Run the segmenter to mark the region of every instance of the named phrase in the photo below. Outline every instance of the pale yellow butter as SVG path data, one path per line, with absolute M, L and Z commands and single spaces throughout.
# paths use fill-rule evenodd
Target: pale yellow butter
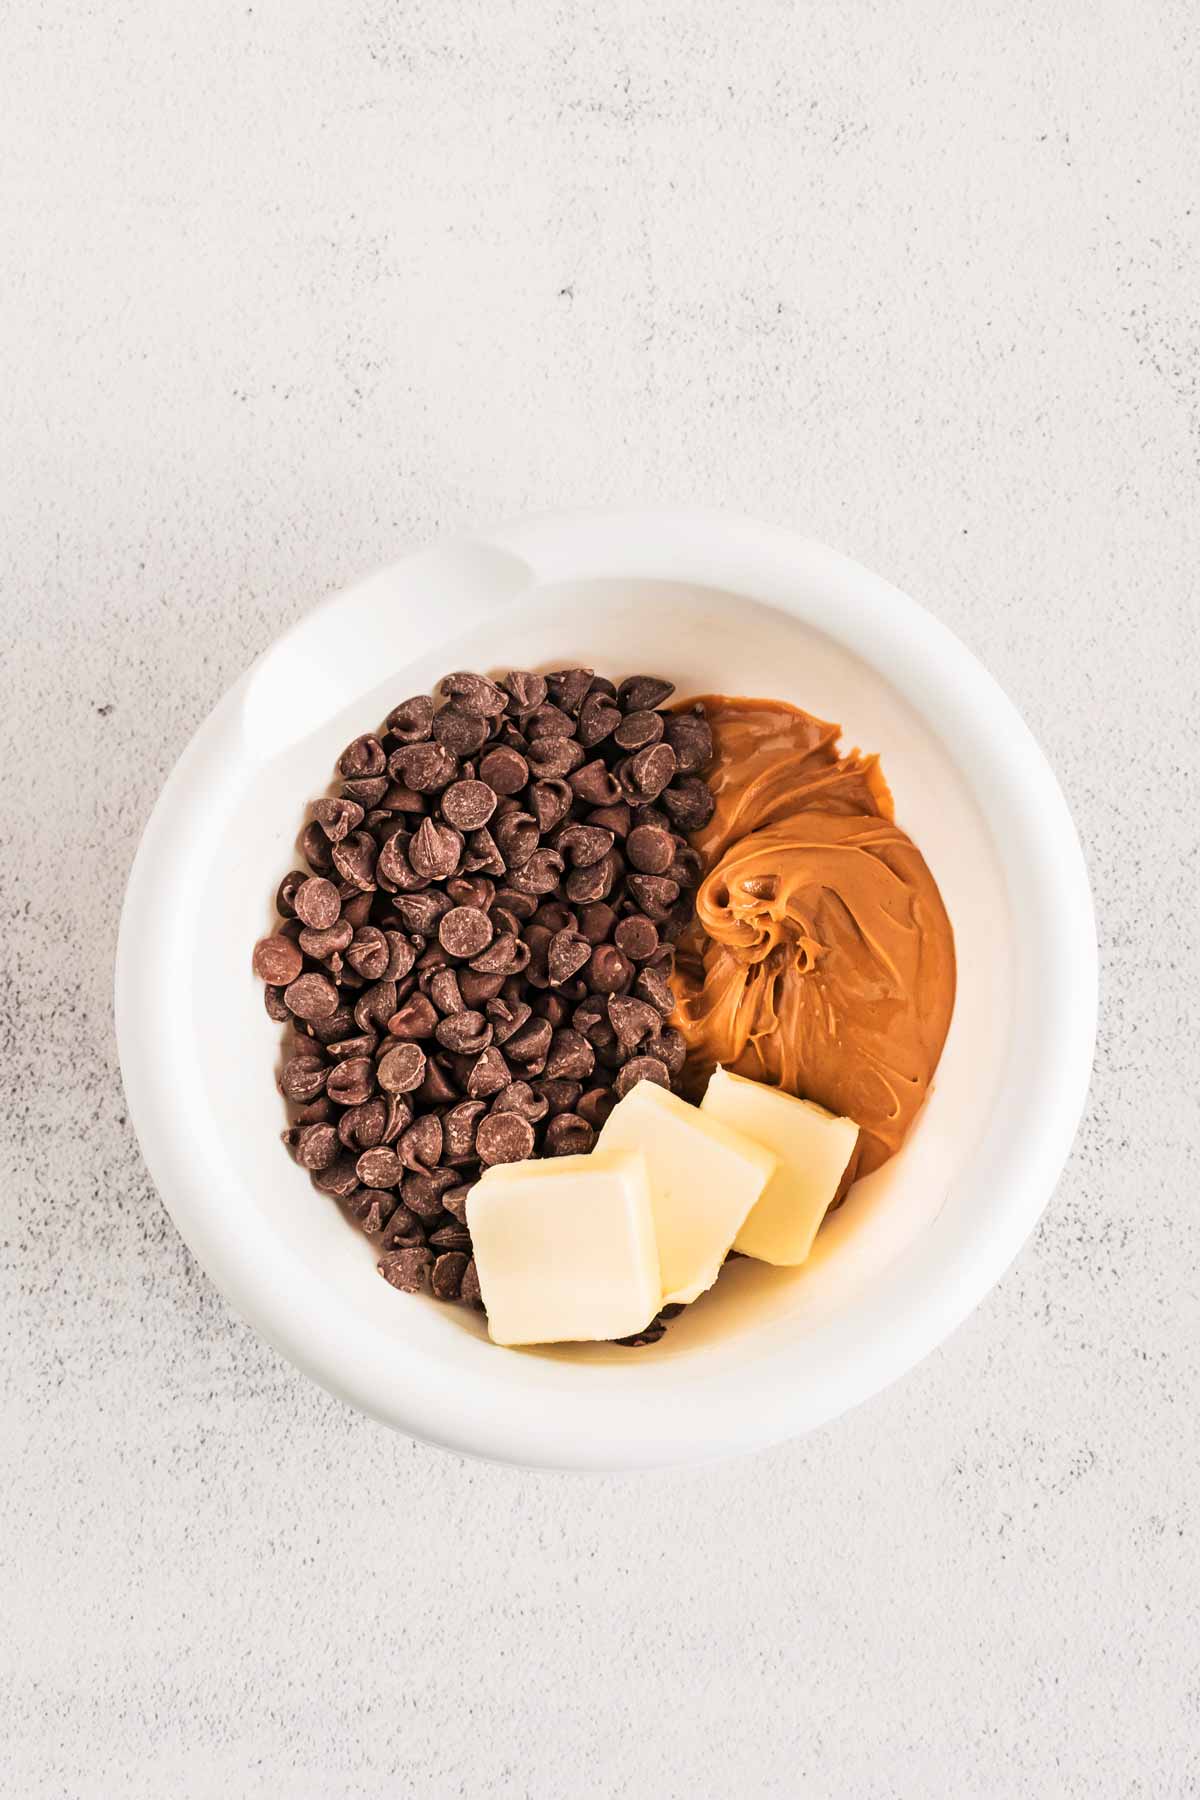
M 855 1148 L 859 1127 L 851 1120 L 834 1116 L 815 1104 L 718 1068 L 711 1078 L 701 1106 L 702 1116 L 722 1121 L 772 1150 L 778 1159 L 777 1169 L 738 1231 L 733 1247 L 747 1255 L 776 1265 L 795 1265 L 805 1261 Z
M 645 1160 L 638 1154 L 597 1150 L 591 1154 L 498 1165 L 486 1170 L 470 1192 L 465 1206 L 490 1335 L 497 1344 L 510 1345 L 619 1338 L 640 1332 L 656 1314 L 661 1302 L 661 1282 Z
M 645 1156 L 662 1278 L 663 1303 L 690 1302 L 713 1283 L 744 1219 L 777 1168 L 774 1153 L 654 1083 L 641 1082 L 618 1103 L 599 1135 L 598 1152 L 639 1151 Z

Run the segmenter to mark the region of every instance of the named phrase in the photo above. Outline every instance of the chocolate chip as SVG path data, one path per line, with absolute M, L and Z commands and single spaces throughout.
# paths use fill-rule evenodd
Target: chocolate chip
M 577 1108 L 578 1115 L 586 1121 L 598 1133 L 617 1102 L 611 1088 L 605 1087 L 594 1087 L 581 1095 Z
M 544 1072 L 548 1077 L 582 1081 L 591 1073 L 595 1065 L 595 1058 L 592 1046 L 573 1028 L 565 1027 L 553 1033 Z
M 439 892 L 419 892 L 407 894 L 398 894 L 393 902 L 395 912 L 407 931 L 420 934 L 427 938 L 435 935 L 438 922 L 450 908 L 452 903 L 446 894 Z
M 369 981 L 376 981 L 388 973 L 391 960 L 391 951 L 388 939 L 379 928 L 369 925 L 364 925 L 353 932 L 345 953 L 347 964 Z
M 554 933 L 547 950 L 547 966 L 550 983 L 556 986 L 568 980 L 588 963 L 592 951 L 588 940 L 576 931 L 566 928 Z
M 509 697 L 508 710 L 519 715 L 532 711 L 546 699 L 548 690 L 546 680 L 540 675 L 528 671 L 514 670 L 505 675 L 503 683 Z
M 629 995 L 611 994 L 608 1000 L 608 1017 L 619 1043 L 627 1050 L 636 1047 L 645 1037 L 659 1034 L 661 1019 L 659 1012 L 646 1001 Z
M 254 949 L 253 962 L 254 973 L 261 979 L 275 986 L 287 986 L 299 976 L 303 967 L 303 957 L 296 943 L 289 938 L 277 934 L 260 940 Z
M 515 870 L 522 866 L 537 849 L 540 835 L 539 825 L 533 816 L 520 810 L 506 815 L 493 826 L 492 834 L 508 866 L 510 884 Z
M 334 924 L 340 915 L 341 903 L 337 888 L 330 880 L 315 875 L 303 882 L 296 891 L 294 899 L 294 908 L 296 915 L 304 925 L 316 929 L 325 929 Z
M 656 711 L 636 710 L 627 713 L 613 732 L 614 741 L 619 747 L 630 752 L 658 743 L 664 736 L 664 721 Z
M 442 1203 L 446 1211 L 455 1219 L 465 1226 L 466 1218 L 466 1201 L 473 1184 L 464 1183 L 446 1191 L 442 1197 Z
M 572 773 L 569 785 L 576 798 L 589 806 L 600 807 L 613 804 L 619 801 L 621 791 L 617 782 L 603 761 L 597 759 L 582 766 Z
M 573 1111 L 582 1091 L 581 1081 L 557 1077 L 549 1078 L 543 1077 L 536 1080 L 533 1086 L 537 1098 L 544 1102 L 545 1109 L 551 1117 L 561 1113 Z
M 377 1077 L 380 1088 L 385 1092 L 397 1094 L 415 1091 L 426 1077 L 426 1054 L 416 1042 L 405 1042 L 390 1050 L 380 1058 L 377 1069 Z
M 307 927 L 299 933 L 298 946 L 308 956 L 317 960 L 327 960 L 337 957 L 339 961 L 336 966 L 340 968 L 340 953 L 348 948 L 353 938 L 353 927 L 344 919 L 339 919 L 334 925 L 325 930 L 315 930 Z
M 672 907 L 679 897 L 680 890 L 678 884 L 664 876 L 636 874 L 628 876 L 627 887 L 632 898 L 651 919 L 660 922 L 667 917 Z
M 593 901 L 582 906 L 579 913 L 579 932 L 593 946 L 605 941 L 610 935 L 616 922 L 616 912 L 606 901 Z
M 472 1098 L 490 1098 L 509 1084 L 512 1076 L 504 1055 L 493 1045 L 483 1051 L 473 1063 L 467 1082 L 467 1095 Z
M 395 1208 L 380 1234 L 379 1241 L 381 1249 L 386 1250 L 397 1248 L 417 1248 L 422 1245 L 424 1236 L 424 1224 L 405 1204 L 399 1203 Z
M 423 1291 L 427 1274 L 434 1260 L 433 1254 L 426 1246 L 397 1249 L 383 1255 L 377 1265 L 378 1271 L 390 1285 L 403 1292 L 413 1294 Z
M 367 830 L 359 830 L 351 833 L 343 842 L 333 846 L 333 861 L 339 875 L 357 889 L 368 890 L 375 886 L 375 870 L 379 852 L 377 842 Z
M 405 1176 L 401 1193 L 402 1201 L 419 1220 L 426 1222 L 439 1218 L 443 1208 L 443 1195 L 457 1184 L 456 1171 L 440 1167 L 428 1172 L 412 1172 Z
M 659 947 L 659 934 L 653 921 L 643 914 L 634 913 L 627 916 L 618 922 L 614 934 L 614 940 L 618 949 L 632 962 L 641 963 L 652 957 Z
M 453 877 L 458 870 L 464 847 L 462 834 L 451 825 L 437 823 L 431 817 L 425 817 L 412 837 L 407 852 L 409 863 L 415 872 L 427 880 L 446 881 Z
M 637 996 L 646 1000 L 664 1017 L 669 1017 L 675 1007 L 675 999 L 667 979 L 660 969 L 650 965 L 640 970 L 634 982 L 633 991 Z
M 670 1081 L 668 1069 L 663 1062 L 653 1056 L 639 1056 L 625 1063 L 618 1073 L 614 1085 L 614 1091 L 620 1099 L 641 1081 L 648 1081 L 669 1089 Z
M 329 1019 L 338 1009 L 338 997 L 336 988 L 325 976 L 314 973 L 301 975 L 287 986 L 284 992 L 284 999 L 288 1008 L 295 1016 L 305 1020 Z
M 291 918 L 295 914 L 294 897 L 299 887 L 309 877 L 303 870 L 291 870 L 280 883 L 275 896 L 276 911 L 284 918 Z
M 418 992 L 412 994 L 386 1021 L 387 1030 L 393 1038 L 409 1041 L 417 1040 L 431 1036 L 436 1025 L 438 1014 L 427 996 Z
M 497 792 L 483 780 L 466 779 L 454 782 L 443 793 L 441 801 L 442 815 L 452 826 L 463 832 L 474 831 L 487 824 L 495 810 L 497 799 Z
M 664 1063 L 673 1078 L 682 1072 L 686 1059 L 686 1040 L 678 1030 L 667 1026 L 644 1044 L 645 1053 L 653 1056 Z
M 394 753 L 389 764 L 394 776 L 398 773 L 408 787 L 421 794 L 438 792 L 447 786 L 457 773 L 457 758 L 444 744 L 431 742 L 406 745 Z
M 444 1136 L 443 1158 L 448 1163 L 458 1165 L 474 1160 L 476 1130 L 479 1119 L 487 1110 L 486 1100 L 463 1100 L 448 1109 L 442 1120 Z
M 381 1146 L 363 1151 L 358 1159 L 356 1169 L 360 1181 L 368 1188 L 383 1189 L 391 1188 L 401 1181 L 403 1170 L 402 1165 L 396 1153 L 390 1147 Z
M 507 978 L 503 973 L 481 973 L 472 968 L 459 970 L 459 983 L 465 1004 L 477 1008 L 492 1000 L 501 990 Z
M 626 797 L 632 799 L 655 800 L 676 774 L 676 757 L 669 744 L 660 743 L 639 751 L 629 759 L 626 769 L 632 792 L 626 790 Z
M 570 810 L 575 794 L 568 782 L 558 779 L 539 779 L 532 782 L 528 792 L 530 809 L 541 833 L 547 834 L 566 817 Z
M 500 934 L 486 947 L 471 959 L 471 969 L 486 974 L 507 974 L 526 965 L 528 960 L 528 948 L 509 930 Z
M 431 1290 L 435 1298 L 444 1302 L 450 1302 L 459 1298 L 462 1279 L 470 1258 L 464 1252 L 457 1250 L 448 1250 L 439 1255 L 434 1263 L 431 1278 Z
M 570 739 L 574 736 L 575 727 L 573 719 L 555 703 L 547 701 L 533 710 L 524 722 L 524 731 L 531 744 L 537 741 L 550 738 Z
M 441 1119 L 436 1113 L 426 1113 L 415 1119 L 399 1136 L 396 1147 L 398 1156 L 405 1169 L 418 1174 L 428 1174 L 437 1165 L 442 1153 L 444 1137 Z M 406 1193 L 406 1203 L 411 1204 Z
M 485 913 L 472 906 L 456 906 L 444 915 L 438 926 L 439 941 L 448 954 L 461 959 L 468 959 L 479 954 L 492 942 L 493 928 L 490 920 Z
M 438 744 L 457 759 L 474 756 L 489 738 L 489 723 L 486 718 L 469 714 L 453 706 L 447 706 L 436 714 L 432 727 L 433 735 Z
M 342 1113 L 337 1125 L 337 1135 L 345 1148 L 359 1151 L 373 1147 L 384 1141 L 387 1135 L 388 1107 L 384 1100 L 377 1097 L 350 1107 Z
M 620 683 L 617 692 L 617 703 L 625 713 L 643 710 L 656 710 L 674 693 L 674 684 L 652 676 L 636 675 L 627 678 Z
M 430 1232 L 428 1241 L 431 1247 L 440 1250 L 461 1250 L 469 1254 L 471 1246 L 471 1237 L 464 1225 L 452 1220 L 449 1224 L 442 1225 Z M 463 1258 L 464 1266 L 468 1258 L 465 1253 Z
M 548 1055 L 553 1033 L 551 1025 L 544 1018 L 531 1018 L 527 1023 L 510 1036 L 505 1046 L 505 1052 L 510 1061 L 523 1065 L 540 1061 Z
M 324 1088 L 330 1073 L 328 1065 L 322 1060 L 296 1055 L 286 1062 L 280 1075 L 280 1090 L 290 1100 L 303 1103 L 314 1099 Z
M 594 826 L 575 822 L 569 822 L 560 827 L 556 835 L 554 847 L 567 855 L 574 868 L 593 866 L 613 848 L 615 834 Z
M 689 775 L 675 780 L 663 793 L 663 803 L 679 831 L 689 834 L 701 829 L 709 823 L 715 810 L 715 800 L 707 783 L 697 776 Z
M 625 801 L 621 800 L 612 804 L 595 808 L 587 816 L 587 823 L 612 831 L 619 840 L 625 838 L 630 829 L 634 815 L 629 805 Z
M 366 734 L 356 739 L 346 747 L 338 761 L 339 772 L 345 779 L 358 779 L 382 776 L 386 765 L 386 758 L 378 738 L 371 734 Z
M 630 864 L 635 870 L 654 875 L 663 874 L 670 866 L 675 854 L 675 847 L 671 834 L 660 827 L 638 823 L 629 833 L 625 843 L 625 853 Z
M 467 847 L 464 859 L 464 868 L 470 871 L 480 871 L 499 876 L 507 873 L 507 865 L 491 833 L 484 828 L 470 832 L 467 837 Z
M 364 990 L 355 1004 L 353 1016 L 354 1022 L 361 1033 L 386 1026 L 396 1007 L 398 995 L 397 985 L 385 979 Z
M 550 1109 L 547 1097 L 542 1092 L 536 1092 L 529 1082 L 522 1080 L 512 1082 L 496 1096 L 491 1109 L 493 1114 L 512 1112 L 535 1125 L 546 1117 Z
M 327 1096 L 337 1104 L 345 1106 L 358 1106 L 371 1097 L 375 1086 L 375 1067 L 368 1057 L 354 1057 L 340 1062 L 330 1072 L 326 1086 Z
M 581 906 L 603 900 L 612 891 L 621 871 L 622 864 L 615 852 L 610 850 L 598 861 L 588 866 L 574 869 L 564 880 L 564 891 L 572 902 Z
M 311 868 L 319 874 L 326 875 L 334 873 L 333 847 L 316 822 L 311 820 L 304 828 L 299 839 L 299 848 Z
M 300 1165 L 310 1172 L 319 1172 L 334 1165 L 339 1153 L 339 1142 L 336 1128 L 331 1123 L 315 1123 L 300 1128 L 296 1150 L 296 1158 Z
M 322 1191 L 344 1199 L 353 1193 L 359 1185 L 354 1157 L 339 1156 L 335 1161 L 312 1175 L 313 1184 Z
M 587 969 L 586 977 L 589 987 L 598 993 L 611 994 L 627 989 L 633 974 L 632 965 L 615 945 L 601 944 L 593 948 Z
M 504 690 L 488 679 L 472 672 L 461 671 L 445 676 L 440 684 L 440 691 L 452 699 L 457 710 L 466 714 L 483 717 L 497 717 L 504 712 L 508 696 Z
M 387 715 L 386 726 L 389 733 L 402 744 L 428 740 L 435 711 L 435 706 L 431 696 L 419 693 L 400 703 Z
M 286 1023 L 291 1017 L 283 996 L 283 990 L 276 986 L 267 985 L 264 989 L 264 1008 L 270 1018 L 277 1023 Z
M 435 969 L 428 979 L 427 994 L 442 1015 L 458 1014 L 466 1010 L 457 973 L 452 967 Z
M 481 1161 L 487 1166 L 520 1161 L 532 1155 L 535 1143 L 534 1125 L 514 1111 L 491 1112 L 480 1122 L 476 1136 L 476 1146 Z
M 571 1112 L 563 1112 L 552 1118 L 546 1129 L 544 1139 L 545 1153 L 550 1156 L 580 1155 L 589 1152 L 595 1143 L 596 1131 L 583 1117 Z
M 528 1003 L 519 1000 L 509 1001 L 499 997 L 492 997 L 486 1003 L 486 1013 L 493 1026 L 494 1042 L 499 1045 L 503 1045 L 531 1018 L 532 1010 Z
M 568 713 L 574 714 L 579 711 L 582 702 L 593 685 L 594 672 L 588 668 L 576 667 L 553 672 L 547 676 L 547 687 L 552 700 Z
M 675 751 L 680 773 L 687 774 L 701 773 L 713 758 L 713 739 L 711 729 L 701 711 L 691 713 L 671 714 L 665 720 L 665 739 Z
M 446 1049 L 457 1054 L 476 1055 L 489 1047 L 493 1037 L 492 1026 L 482 1013 L 472 1010 L 465 1010 L 450 1015 L 440 1020 L 435 1033 L 438 1042 Z
M 489 750 L 482 758 L 479 767 L 481 782 L 489 787 L 495 796 L 514 796 L 526 785 L 529 778 L 528 764 L 523 756 L 515 750 L 501 746 Z
M 452 1071 L 445 1066 L 446 1059 L 439 1053 L 428 1057 L 425 1078 L 417 1092 L 416 1099 L 425 1106 L 440 1106 L 456 1101 L 460 1095 L 452 1077 Z
M 462 1278 L 460 1290 L 460 1298 L 463 1303 L 482 1309 L 483 1305 L 480 1284 L 474 1257 L 468 1263 Z
M 542 895 L 552 893 L 561 881 L 565 867 L 564 859 L 556 852 L 549 849 L 540 849 L 533 852 L 520 868 L 510 872 L 509 879 L 511 884 L 521 891 L 531 895 Z
M 622 714 L 609 697 L 599 692 L 593 692 L 587 696 L 580 708 L 578 724 L 578 739 L 585 749 L 594 747 L 610 736 L 621 722 Z

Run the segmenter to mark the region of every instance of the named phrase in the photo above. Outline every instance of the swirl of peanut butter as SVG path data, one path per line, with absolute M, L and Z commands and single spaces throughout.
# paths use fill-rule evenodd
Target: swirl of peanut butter
M 852 1178 L 878 1166 L 898 1150 L 929 1088 L 949 1026 L 956 982 L 953 933 L 937 887 L 918 849 L 893 820 L 891 796 L 875 758 L 838 753 L 839 728 L 781 702 L 713 697 L 702 702 L 714 735 L 714 764 L 708 778 L 717 805 L 711 822 L 691 838 L 707 870 L 698 893 L 695 920 L 680 945 L 674 985 L 678 1003 L 673 1021 L 688 1042 L 687 1085 L 698 1094 L 717 1064 L 811 1100 L 861 1125 Z

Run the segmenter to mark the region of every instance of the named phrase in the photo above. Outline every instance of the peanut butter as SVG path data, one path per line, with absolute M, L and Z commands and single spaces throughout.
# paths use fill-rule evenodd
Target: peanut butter
M 705 865 L 694 923 L 679 946 L 674 1023 L 687 1038 L 687 1088 L 697 1098 L 716 1064 L 777 1086 L 860 1123 L 860 1139 L 847 1181 L 878 1167 L 899 1148 L 926 1095 L 941 1053 L 953 1008 L 956 976 L 953 935 L 939 891 L 918 849 L 893 820 L 892 799 L 876 757 L 838 751 L 839 729 L 783 702 L 708 696 L 703 702 L 714 740 L 714 763 L 708 779 L 717 804 L 712 820 L 691 838 Z

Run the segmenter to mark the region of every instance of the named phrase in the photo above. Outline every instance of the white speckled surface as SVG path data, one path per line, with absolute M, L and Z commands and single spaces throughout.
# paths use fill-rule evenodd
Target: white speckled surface
M 1198 1374 L 1200 1370 L 1196 913 L 1200 518 L 1199 25 L 1192 0 L 812 0 L 619 0 L 607 7 L 528 0 L 26 4 L 0 14 L 0 276 L 5 747 L 2 772 L 4 1182 L 0 1234 L 0 1790 L 7 1798 L 472 1796 L 1153 1797 L 1200 1793 Z M 1096 1084 L 1075 1156 L 1035 1239 L 987 1305 L 914 1376 L 832 1429 L 747 1462 L 648 1479 L 572 1480 L 466 1465 L 385 1434 L 302 1381 L 232 1317 L 187 1256 L 150 1187 L 126 1121 L 110 1031 L 110 965 L 119 900 L 136 839 L 166 770 L 224 686 L 312 598 L 439 530 L 560 504 L 663 499 L 725 504 L 807 529 L 896 579 L 962 634 L 1016 698 L 1058 769 L 1085 838 L 1100 914 L 1105 988 Z

